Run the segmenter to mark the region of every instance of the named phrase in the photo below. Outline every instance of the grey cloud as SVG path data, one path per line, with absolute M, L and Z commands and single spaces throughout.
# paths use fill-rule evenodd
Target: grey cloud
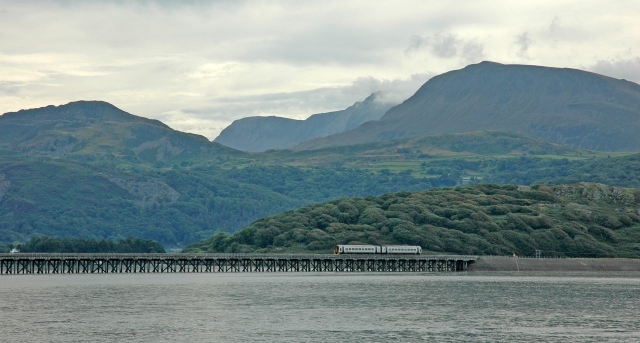
M 454 57 L 457 53 L 458 47 L 461 41 L 456 35 L 449 33 L 437 33 L 428 37 L 412 36 L 409 48 L 404 51 L 408 53 L 426 49 L 437 57 L 446 58 Z
M 555 16 L 552 20 L 548 28 L 548 33 L 551 38 L 555 41 L 578 41 L 586 39 L 589 35 L 589 33 L 585 31 L 577 29 L 577 28 L 564 25 L 559 17 Z
M 640 83 L 640 57 L 635 57 L 635 58 L 623 60 L 600 60 L 594 65 L 586 69 L 594 72 L 616 78 L 625 79 L 636 83 Z
M 16 95 L 20 92 L 21 88 L 25 85 L 23 83 L 13 82 L 0 82 L 0 95 L 12 95 L 10 96 Z
M 419 36 L 412 36 L 411 38 L 409 47 L 404 52 L 408 54 L 419 50 L 427 46 L 428 46 L 429 40 L 428 42 L 428 38 L 424 38 Z
M 556 15 L 549 26 L 549 31 L 553 34 L 558 33 L 556 32 L 560 31 L 560 20 Z
M 445 34 L 441 35 L 436 35 L 433 39 L 431 46 L 431 50 L 436 56 L 444 58 L 449 58 L 454 57 L 457 53 L 457 48 L 460 43 L 460 39 L 458 39 L 455 35 L 451 34 Z
M 530 37 L 528 32 L 524 32 L 516 37 L 515 42 L 518 48 L 518 55 L 521 57 L 528 57 L 528 51 L 532 41 Z
M 465 43 L 462 49 L 462 56 L 467 62 L 471 63 L 475 63 L 484 60 L 484 46 L 476 41 L 470 41 Z
M 463 40 L 456 35 L 451 33 L 437 33 L 428 37 L 412 36 L 410 45 L 405 51 L 406 55 L 423 50 L 427 50 L 432 54 L 441 58 L 447 58 L 462 57 L 465 61 L 474 62 L 481 60 L 484 56 L 484 46 L 475 39 L 469 40 Z

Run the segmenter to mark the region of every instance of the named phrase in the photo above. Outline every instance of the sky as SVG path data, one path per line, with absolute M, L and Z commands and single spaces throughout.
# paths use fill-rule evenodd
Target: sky
M 490 1 L 361 0 L 317 1 L 186 0 L 182 1 L 143 0 L 133 1 L 81 0 L 19 1 L 0 0 L 0 113 L 84 100 L 103 100 L 133 114 L 160 120 L 174 129 L 203 135 L 212 140 L 234 120 L 249 116 L 278 116 L 303 119 L 313 114 L 343 109 L 377 91 L 387 94 L 379 101 L 400 102 L 411 96 L 430 77 L 486 60 L 507 64 L 526 64 L 581 69 L 640 83 L 640 1 L 539 0 L 533 1 L 494 0 Z

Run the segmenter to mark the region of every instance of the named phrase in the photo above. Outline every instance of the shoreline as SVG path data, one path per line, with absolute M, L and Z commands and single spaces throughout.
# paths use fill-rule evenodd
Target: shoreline
M 640 259 L 622 258 L 528 258 L 489 256 L 479 256 L 477 261 L 469 265 L 467 271 L 471 272 L 478 271 L 577 271 L 640 271 Z

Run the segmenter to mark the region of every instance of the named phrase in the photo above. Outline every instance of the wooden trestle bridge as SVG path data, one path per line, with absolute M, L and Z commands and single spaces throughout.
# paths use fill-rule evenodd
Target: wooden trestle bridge
M 0 274 L 35 274 L 138 273 L 229 273 L 252 272 L 422 272 L 465 271 L 468 265 L 476 260 L 478 256 L 456 255 L 330 255 L 308 254 L 45 254 L 16 253 L 12 254 L 0 254 Z

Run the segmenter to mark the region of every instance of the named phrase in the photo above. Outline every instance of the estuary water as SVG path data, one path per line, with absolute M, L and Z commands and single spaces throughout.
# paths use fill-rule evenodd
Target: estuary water
M 640 274 L 568 274 L 484 273 L 471 273 L 359 274 L 304 273 L 278 274 L 136 274 L 32 275 L 0 276 L 0 342 L 362 342 L 640 342 Z

